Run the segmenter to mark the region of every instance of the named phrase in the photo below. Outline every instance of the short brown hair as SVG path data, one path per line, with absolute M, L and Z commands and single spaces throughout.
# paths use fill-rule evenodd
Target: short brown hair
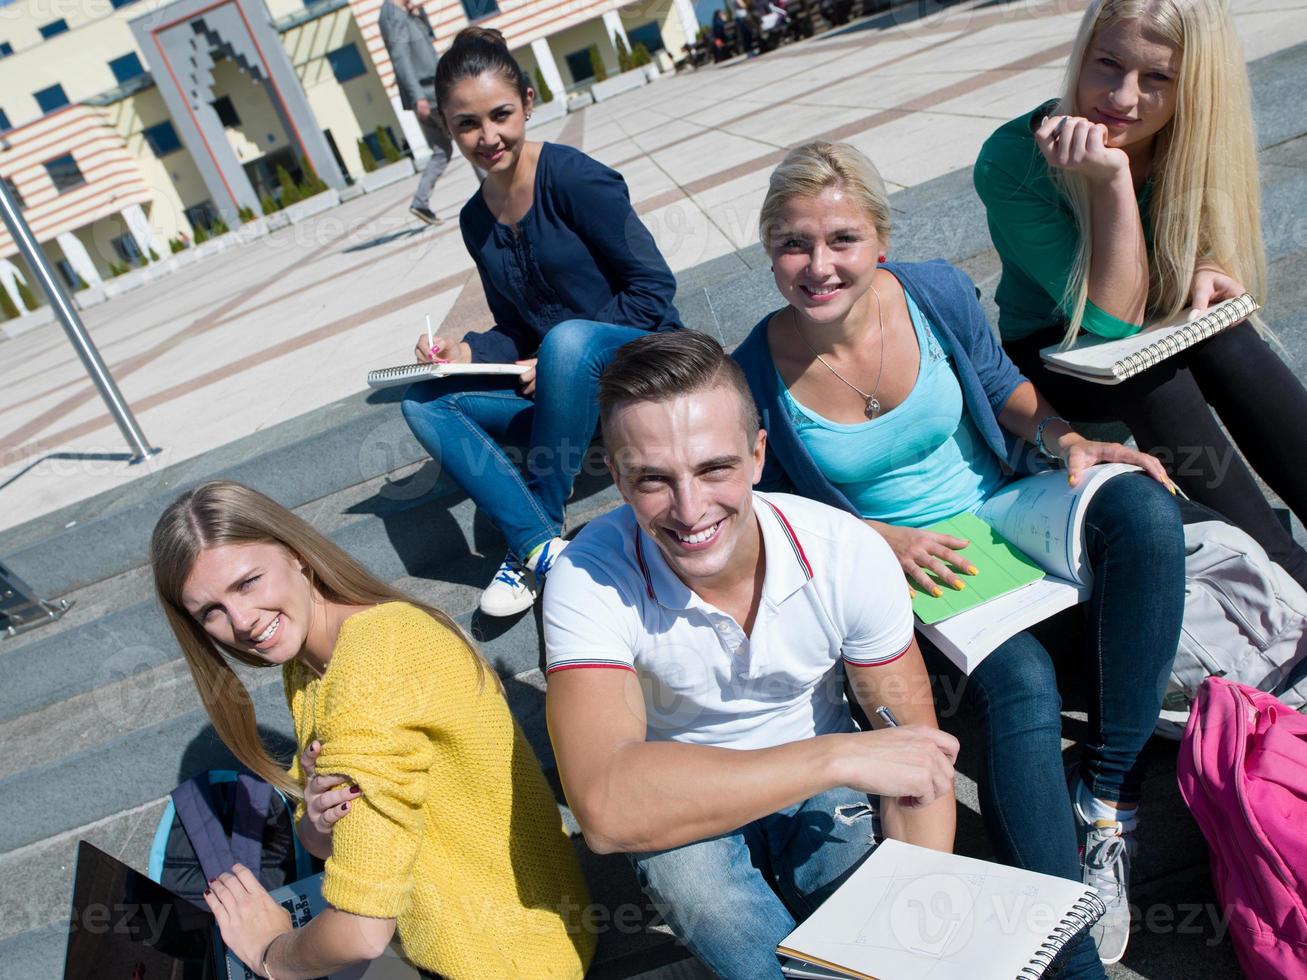
M 617 352 L 601 376 L 598 387 L 600 417 L 606 445 L 611 417 L 618 407 L 633 402 L 660 402 L 696 392 L 722 387 L 733 389 L 740 403 L 742 424 L 752 445 L 760 428 L 760 419 L 756 404 L 742 370 L 713 337 L 699 331 L 677 330 L 652 333 L 625 344 Z

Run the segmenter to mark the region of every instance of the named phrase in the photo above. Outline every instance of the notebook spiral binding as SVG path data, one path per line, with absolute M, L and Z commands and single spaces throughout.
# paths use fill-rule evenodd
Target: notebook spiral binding
M 369 385 L 373 386 L 401 380 L 421 380 L 432 376 L 432 365 L 415 363 L 412 364 L 374 370 L 368 373 L 367 378 Z
M 1169 335 L 1162 340 L 1124 358 L 1111 368 L 1117 380 L 1126 380 L 1167 358 L 1227 328 L 1255 312 L 1260 307 L 1250 294 L 1246 293 L 1227 304 L 1222 304 L 1184 328 Z
M 1039 949 L 1032 955 L 1030 963 L 1019 972 L 1016 980 L 1038 980 L 1050 966 L 1055 958 L 1070 941 L 1083 930 L 1089 927 L 1106 913 L 1106 906 L 1096 894 L 1087 894 L 1076 902 L 1063 920 L 1057 924 L 1051 932 L 1048 941 L 1041 943 Z

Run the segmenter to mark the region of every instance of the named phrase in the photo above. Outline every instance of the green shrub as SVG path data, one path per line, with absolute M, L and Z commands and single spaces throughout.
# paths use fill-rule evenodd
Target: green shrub
M 302 198 L 307 198 L 328 190 L 328 186 L 316 172 L 312 164 L 308 159 L 303 159 L 302 164 L 304 180 L 301 186 Z
M 595 82 L 601 82 L 606 80 L 608 76 L 607 71 L 601 56 L 597 45 L 591 45 L 588 50 L 590 63 L 593 71 L 593 77 Z
M 195 229 L 194 240 L 195 244 L 201 244 L 208 240 L 210 236 L 208 231 L 202 227 L 198 227 Z
M 19 297 L 28 311 L 33 311 L 39 308 L 39 303 L 26 282 L 18 281 L 18 287 Z
M 219 216 L 209 228 L 210 237 L 216 237 L 226 233 L 230 230 L 224 219 Z
M 633 67 L 641 67 L 651 64 L 653 60 L 651 53 L 643 42 L 637 42 L 632 51 L 632 63 Z
M 369 173 L 376 169 L 377 162 L 367 141 L 363 138 L 359 138 L 358 143 L 358 148 L 361 164 L 365 173 Z
M 271 195 L 265 193 L 260 196 L 260 204 L 261 210 L 264 215 L 270 214 L 280 209 L 279 205 Z
M 184 242 L 178 237 L 176 238 L 170 238 L 168 243 L 171 254 L 176 254 L 185 250 L 186 246 Z
M 149 261 L 154 262 L 159 261 L 159 257 L 157 253 L 152 248 L 148 248 L 147 253 Z
M 3 313 L 5 319 L 14 319 L 19 318 L 20 314 L 16 304 L 6 288 L 0 284 L 0 313 Z
M 383 126 L 378 126 L 376 130 L 376 134 L 381 152 L 387 163 L 394 163 L 401 159 L 403 155 L 395 145 L 387 128 Z
M 281 191 L 280 202 L 282 207 L 286 207 L 301 200 L 302 194 L 300 187 L 292 178 L 285 166 L 279 165 L 276 169 L 276 177 Z
M 111 261 L 108 267 L 108 271 L 111 278 L 120 276 L 129 271 L 129 267 L 126 263 L 115 261 Z
M 614 33 L 613 40 L 620 72 L 628 71 L 634 67 L 631 54 L 624 39 L 620 33 Z
M 241 206 L 238 210 L 238 214 L 239 220 L 243 223 L 249 222 L 255 220 L 255 213 L 253 209 L 248 206 Z
M 541 104 L 552 102 L 554 96 L 543 75 L 541 70 L 538 66 L 535 71 L 536 87 L 536 101 Z

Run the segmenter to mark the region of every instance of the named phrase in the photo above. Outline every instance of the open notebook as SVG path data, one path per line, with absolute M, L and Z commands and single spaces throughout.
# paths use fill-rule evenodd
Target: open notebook
M 1191 310 L 1184 311 L 1172 320 L 1150 324 L 1131 336 L 1113 340 L 1083 333 L 1068 349 L 1055 345 L 1040 350 L 1041 357 L 1049 370 L 1101 384 L 1117 384 L 1190 347 L 1246 319 L 1261 307 L 1250 294 L 1245 294 L 1220 303 L 1201 313 Z
M 1069 940 L 1104 914 L 1105 908 L 1093 889 L 1080 883 L 886 839 L 830 898 L 778 945 L 778 953 L 798 961 L 785 964 L 787 974 L 795 977 L 821 975 L 810 967 L 825 968 L 827 976 L 884 980 L 1037 980 Z

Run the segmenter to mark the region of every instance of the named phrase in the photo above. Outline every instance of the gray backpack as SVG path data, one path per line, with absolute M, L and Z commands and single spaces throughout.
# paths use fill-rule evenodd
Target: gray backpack
M 1181 638 L 1155 733 L 1179 741 L 1204 678 L 1217 676 L 1275 694 L 1284 704 L 1301 713 L 1307 706 L 1307 670 L 1296 670 L 1307 657 L 1307 592 L 1276 563 L 1248 534 L 1218 518 L 1213 512 L 1185 503 L 1186 597 Z

